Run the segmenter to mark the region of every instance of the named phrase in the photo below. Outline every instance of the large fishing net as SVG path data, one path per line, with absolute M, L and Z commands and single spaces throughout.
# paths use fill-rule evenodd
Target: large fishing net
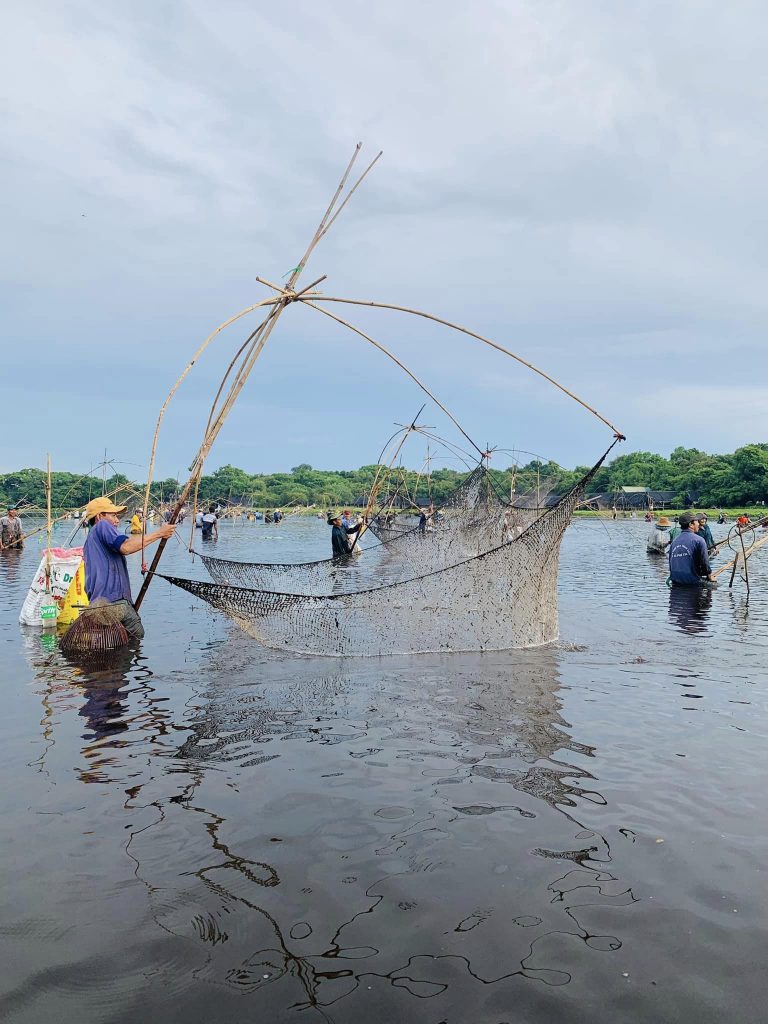
M 429 517 L 421 530 L 418 515 L 396 514 L 390 502 L 372 517 L 363 540 L 356 546 L 352 558 L 334 558 L 302 563 L 254 563 L 222 559 L 200 554 L 203 563 L 215 583 L 296 594 L 344 593 L 394 584 L 474 556 L 500 544 L 504 538 L 504 532 L 522 528 L 523 520 L 511 522 L 516 510 L 510 510 L 498 492 L 492 476 L 484 465 L 479 465 Z M 521 509 L 521 516 L 530 515 L 530 511 Z
M 359 143 L 302 257 L 281 285 L 256 278 L 274 293 L 228 318 L 205 339 L 172 387 L 160 411 L 154 437 L 144 502 L 146 518 L 161 422 L 174 393 L 211 342 L 230 325 L 258 309 L 264 317 L 236 351 L 221 380 L 189 478 L 170 514 L 173 523 L 192 494 L 196 499 L 205 461 L 275 326 L 288 308 L 300 304 L 349 331 L 394 362 L 449 420 L 483 462 L 450 500 L 428 517 L 398 514 L 407 505 L 376 505 L 383 453 L 368 498 L 368 525 L 360 554 L 302 564 L 269 565 L 203 558 L 214 583 L 165 577 L 233 617 L 250 633 L 268 647 L 326 655 L 372 655 L 442 651 L 469 651 L 533 646 L 549 642 L 557 636 L 556 590 L 560 540 L 583 488 L 605 457 L 575 486 L 559 497 L 541 490 L 536 461 L 536 494 L 517 495 L 512 481 L 508 500 L 492 486 L 486 463 L 492 451 L 481 449 L 437 396 L 390 349 L 338 313 L 348 309 L 385 310 L 440 325 L 515 360 L 576 402 L 612 431 L 616 443 L 624 437 L 611 422 L 549 374 L 490 338 L 429 312 L 392 303 L 328 295 L 318 289 L 325 275 L 300 288 L 297 282 L 313 252 L 378 160 L 380 152 L 353 183 L 350 174 L 361 147 Z M 405 438 L 415 432 L 431 439 L 432 428 L 417 423 L 422 410 L 387 442 L 402 436 L 387 467 L 394 466 Z M 135 603 L 139 609 L 165 545 L 165 539 L 158 546 Z M 457 456 L 461 450 L 449 441 L 447 448 Z
M 275 580 L 283 579 L 292 589 L 267 588 L 252 581 L 266 579 L 265 565 L 206 558 L 205 563 L 217 582 L 211 583 L 173 577 L 163 577 L 229 615 L 248 633 L 267 647 L 302 653 L 332 656 L 371 656 L 410 653 L 497 650 L 537 646 L 554 641 L 558 636 L 557 579 L 561 538 L 589 480 L 602 463 L 603 459 L 573 488 L 545 508 L 504 500 L 492 485 L 486 468 L 479 467 L 443 508 L 443 527 L 428 534 L 417 529 L 403 530 L 380 545 L 381 563 L 362 574 L 354 556 L 339 562 L 273 566 Z M 298 592 L 299 581 L 308 589 Z

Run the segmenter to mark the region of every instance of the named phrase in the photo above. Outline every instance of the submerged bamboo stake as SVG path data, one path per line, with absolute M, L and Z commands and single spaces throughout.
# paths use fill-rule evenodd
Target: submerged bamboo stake
M 385 303 L 324 296 L 317 296 L 314 301 L 331 302 L 386 309 L 407 313 L 430 320 L 465 334 L 505 354 L 530 369 L 567 395 L 591 413 L 612 430 L 617 439 L 625 440 L 625 436 L 615 426 L 592 407 L 547 373 L 503 346 L 469 329 L 427 312 L 407 307 Z

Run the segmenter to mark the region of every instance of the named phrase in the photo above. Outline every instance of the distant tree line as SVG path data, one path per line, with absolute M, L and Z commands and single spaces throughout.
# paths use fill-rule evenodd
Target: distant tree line
M 622 454 L 596 472 L 588 488 L 589 493 L 616 491 L 623 486 L 644 486 L 654 490 L 673 491 L 682 505 L 688 495 L 701 505 L 731 507 L 768 500 L 768 443 L 744 445 L 731 454 L 711 455 L 696 449 L 676 448 L 668 458 L 647 451 Z M 373 464 L 354 470 L 328 471 L 301 464 L 288 473 L 252 474 L 228 464 L 201 479 L 199 501 L 220 500 L 243 501 L 255 508 L 314 504 L 322 508 L 365 503 L 379 468 Z M 533 461 L 523 466 L 491 470 L 501 493 L 532 491 L 539 487 L 561 491 L 569 490 L 589 469 L 580 465 L 569 471 L 552 462 Z M 127 477 L 116 473 L 105 479 L 55 471 L 52 476 L 52 503 L 55 508 L 76 508 L 102 493 L 129 482 Z M 410 470 L 388 475 L 388 486 L 422 503 L 430 499 L 441 504 L 467 473 L 441 467 L 426 477 Z M 45 472 L 33 468 L 0 475 L 0 503 L 5 508 L 15 504 L 45 506 Z M 154 502 L 174 500 L 181 484 L 172 478 L 153 482 L 151 490 Z M 132 484 L 139 492 L 144 484 Z

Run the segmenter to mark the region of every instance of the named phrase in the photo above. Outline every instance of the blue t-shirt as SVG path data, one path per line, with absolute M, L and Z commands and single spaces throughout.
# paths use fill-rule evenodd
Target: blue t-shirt
M 132 601 L 129 578 L 125 556 L 120 553 L 120 547 L 129 538 L 124 534 L 119 533 L 115 526 L 106 520 L 99 520 L 90 531 L 84 546 L 85 578 L 85 588 L 90 602 L 100 598 L 110 602 L 122 600 Z
M 689 585 L 701 584 L 703 577 L 707 577 L 711 571 L 706 545 L 703 539 L 691 531 L 686 529 L 673 539 L 669 549 L 669 557 L 670 575 L 673 583 Z

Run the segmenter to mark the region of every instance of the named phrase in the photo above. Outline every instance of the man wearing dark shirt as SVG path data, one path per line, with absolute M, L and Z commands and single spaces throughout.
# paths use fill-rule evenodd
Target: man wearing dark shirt
M 327 521 L 328 525 L 332 526 L 332 534 L 331 536 L 333 557 L 347 556 L 351 553 L 357 538 L 350 540 L 350 535 L 354 535 L 358 533 L 361 528 L 362 523 L 346 528 L 342 523 L 342 516 L 338 514 L 329 513 Z
M 85 565 L 85 588 L 91 605 L 96 601 L 117 605 L 121 613 L 120 620 L 132 637 L 142 639 L 144 631 L 140 618 L 133 605 L 125 555 L 136 552 L 162 539 L 171 537 L 175 530 L 174 524 L 165 524 L 152 533 L 141 536 L 130 537 L 119 532 L 120 517 L 127 506 L 116 506 L 107 498 L 101 497 L 93 500 L 87 505 L 85 514 L 90 530 L 84 545 L 83 554 Z
M 694 514 L 686 512 L 679 517 L 681 531 L 672 541 L 669 547 L 670 578 L 674 585 L 697 586 L 715 581 L 712 575 L 706 544 L 703 539 L 697 536 L 698 520 Z
M 211 503 L 207 513 L 203 515 L 202 522 L 202 540 L 218 540 L 218 517 L 216 514 L 216 506 Z
M 704 513 L 700 513 L 698 519 L 699 525 L 698 536 L 704 541 L 709 554 L 716 547 L 712 533 L 708 523 L 708 516 Z

